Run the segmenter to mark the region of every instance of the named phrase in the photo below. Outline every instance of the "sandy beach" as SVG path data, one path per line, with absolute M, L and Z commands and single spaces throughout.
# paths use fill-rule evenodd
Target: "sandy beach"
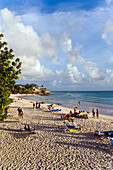
M 59 106 L 62 110 L 61 112 L 53 113 L 47 110 L 47 104 L 43 104 L 40 109 L 33 109 L 32 101 L 24 99 L 20 99 L 18 95 L 14 95 L 10 96 L 14 99 L 14 102 L 10 104 L 10 108 L 8 114 L 14 117 L 9 117 L 4 121 L 0 123 L 0 169 L 16 170 L 44 170 L 46 169 L 53 170 L 104 170 L 102 169 L 113 170 L 113 163 L 112 152 L 109 150 L 107 141 L 99 137 L 94 135 L 95 130 L 113 130 L 113 117 L 111 117 L 100 115 L 100 119 L 90 117 L 89 119 L 75 119 L 75 122 L 84 126 L 83 131 L 74 133 L 65 133 L 65 126 L 61 117 L 64 113 L 69 113 L 70 108 L 66 108 Z M 26 123 L 35 128 L 35 134 L 31 134 L 23 129 Z M 18 115 L 17 108 L 22 107 L 24 114 L 24 120 L 19 120 Z

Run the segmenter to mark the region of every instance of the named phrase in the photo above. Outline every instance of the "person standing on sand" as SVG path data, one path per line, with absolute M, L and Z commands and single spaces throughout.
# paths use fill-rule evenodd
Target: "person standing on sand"
M 33 109 L 35 109 L 35 103 L 33 101 Z
M 38 107 L 40 110 L 41 104 L 41 103 L 39 102 Z
M 79 111 L 80 104 L 80 100 L 78 103 L 77 109 L 78 108 Z
M 93 119 L 95 116 L 95 109 L 94 108 L 92 109 Z
M 96 109 L 96 113 L 97 119 L 99 116 L 99 111 L 100 110 Z
M 36 110 L 38 107 L 38 102 L 36 100 Z

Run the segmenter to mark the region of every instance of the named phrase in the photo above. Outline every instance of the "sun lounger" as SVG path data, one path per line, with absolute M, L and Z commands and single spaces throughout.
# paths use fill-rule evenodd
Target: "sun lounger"
M 50 105 L 47 106 L 50 107 L 56 107 L 62 105 L 61 103 L 54 103 Z
M 96 130 L 95 135 L 108 137 L 110 136 L 113 137 L 113 131 L 112 130 L 110 131 L 97 131 Z
M 107 145 L 109 150 L 110 150 L 112 158 L 113 158 L 113 137 L 109 139 L 111 140 L 110 141 L 108 145 Z
M 67 131 L 72 132 L 82 131 L 83 127 L 84 126 L 79 125 L 81 126 L 76 125 L 78 126 L 70 126 L 69 123 L 65 123 L 64 121 L 66 127 L 66 131 L 65 129 L 66 133 Z
M 78 113 L 69 115 L 71 114 L 63 114 L 65 115 L 60 117 L 63 118 L 65 120 L 67 120 L 77 118 L 81 118 L 88 119 L 89 115 L 89 114 L 85 112 L 82 112 Z
M 61 111 L 61 109 L 48 109 L 52 112 L 57 112 Z
M 73 115 L 72 116 L 72 117 L 83 118 L 88 119 L 89 115 L 87 112 L 81 111 L 80 112 Z
M 97 131 L 93 134 L 96 135 L 97 135 L 104 138 L 106 142 L 107 146 L 110 151 L 112 156 L 113 156 L 113 151 L 112 153 L 113 149 L 113 131 L 111 130 L 109 131 Z

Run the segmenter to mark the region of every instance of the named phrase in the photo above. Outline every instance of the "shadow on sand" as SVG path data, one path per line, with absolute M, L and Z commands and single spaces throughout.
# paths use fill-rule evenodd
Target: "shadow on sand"
M 18 123 L 20 121 L 3 121 L 1 122 L 0 123 Z
M 33 111 L 33 108 L 31 107 L 20 107 L 23 109 L 32 109 Z M 10 108 L 17 108 L 18 110 L 19 106 L 18 107 L 16 106 L 10 106 Z
M 19 139 L 20 138 L 25 138 L 30 135 L 33 135 L 35 133 L 31 133 L 25 130 L 19 129 L 21 130 L 17 129 L 12 129 L 0 128 L 0 130 L 8 131 L 9 132 L 13 132 L 11 133 L 10 134 Z M 15 132 L 17 133 L 12 133 Z
M 84 148 L 86 148 L 90 150 L 94 150 L 92 151 L 96 150 L 108 153 L 110 153 L 110 152 L 106 144 L 93 142 L 89 142 L 85 143 L 84 141 L 80 141 L 80 143 L 75 143 L 61 142 L 57 141 L 56 144 L 62 145 L 73 146 L 75 147 L 75 149 L 79 147 L 82 148 L 86 149 Z
M 38 119 L 45 120 L 58 121 L 62 121 L 62 119 L 60 118 L 48 117 L 36 116 L 34 116 L 33 119 Z
M 40 125 L 34 124 L 31 125 L 36 129 L 34 130 L 40 131 L 53 132 L 58 132 L 62 133 L 64 131 L 64 127 L 62 126 L 55 126 L 57 125 L 51 126 L 47 124 Z

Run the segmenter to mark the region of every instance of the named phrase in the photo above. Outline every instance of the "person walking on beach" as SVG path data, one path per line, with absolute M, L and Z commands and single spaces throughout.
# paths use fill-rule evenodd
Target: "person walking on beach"
M 23 120 L 23 115 L 24 115 L 23 111 L 20 107 L 16 110 L 18 110 L 18 115 L 20 119 L 22 118 Z
M 95 109 L 94 108 L 92 109 L 93 119 L 95 116 Z
M 99 111 L 100 110 L 96 109 L 96 115 L 98 119 L 99 117 Z

